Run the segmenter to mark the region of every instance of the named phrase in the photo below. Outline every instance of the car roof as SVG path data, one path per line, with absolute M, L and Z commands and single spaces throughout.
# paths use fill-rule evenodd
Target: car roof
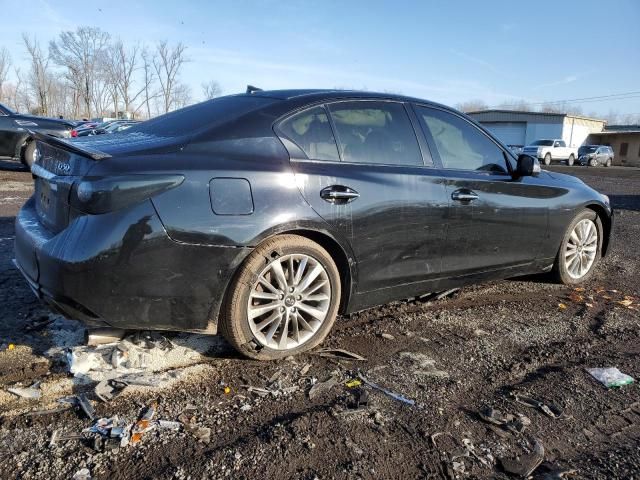
M 309 103 L 313 103 L 332 100 L 345 99 L 370 99 L 393 100 L 431 105 L 453 110 L 447 106 L 423 99 L 403 95 L 395 93 L 388 93 L 353 90 L 324 89 L 290 89 L 286 90 L 264 90 L 256 91 L 243 95 L 248 95 L 285 100 L 305 101 Z

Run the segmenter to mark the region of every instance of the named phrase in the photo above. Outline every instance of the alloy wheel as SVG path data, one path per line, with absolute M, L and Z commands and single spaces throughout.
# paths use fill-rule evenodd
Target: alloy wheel
M 584 219 L 577 223 L 571 233 L 566 245 L 565 252 L 565 263 L 567 272 L 572 279 L 580 279 L 588 273 L 594 262 L 596 257 L 598 246 L 598 232 L 595 223 L 589 219 Z
M 289 254 L 272 260 L 260 273 L 252 287 L 249 296 L 247 312 L 250 328 L 256 340 L 264 346 L 278 350 L 288 350 L 298 347 L 313 337 L 326 319 L 331 303 L 331 285 L 327 272 L 321 263 L 309 255 L 299 254 Z

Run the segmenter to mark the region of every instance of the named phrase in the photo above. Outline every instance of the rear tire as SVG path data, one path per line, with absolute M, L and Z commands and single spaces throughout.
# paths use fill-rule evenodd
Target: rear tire
M 544 165 L 550 165 L 551 163 L 552 158 L 550 153 L 547 153 L 544 157 L 543 161 Z
M 602 224 L 596 213 L 589 209 L 584 209 L 577 214 L 569 225 L 562 240 L 553 269 L 554 275 L 559 282 L 568 285 L 579 284 L 590 280 L 601 257 L 602 239 Z
M 313 241 L 298 235 L 284 234 L 265 241 L 254 250 L 240 267 L 231 284 L 221 312 L 220 325 L 221 333 L 233 347 L 246 357 L 261 360 L 274 360 L 297 354 L 313 348 L 323 341 L 335 323 L 341 296 L 340 275 L 333 260 L 327 251 Z
M 605 163 L 605 167 L 611 167 L 612 165 L 612 159 L 610 158 L 608 158 Z
M 22 156 L 21 160 L 24 165 L 31 169 L 35 161 L 35 150 L 36 146 L 34 141 L 29 141 L 23 150 Z
M 573 166 L 575 161 L 575 158 L 573 154 L 571 154 L 568 159 L 567 161 L 567 165 L 569 166 Z

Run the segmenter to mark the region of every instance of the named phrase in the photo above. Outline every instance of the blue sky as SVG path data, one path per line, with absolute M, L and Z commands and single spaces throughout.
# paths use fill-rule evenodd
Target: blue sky
M 192 86 L 194 97 L 201 96 L 201 82 L 217 79 L 226 94 L 242 91 L 248 83 L 267 89 L 303 87 L 338 87 L 400 92 L 452 105 L 466 100 L 481 99 L 490 105 L 521 99 L 531 102 L 579 98 L 640 91 L 640 0 L 584 1 L 413 1 L 256 1 L 118 1 L 81 2 L 34 0 L 27 2 L 0 0 L 4 20 L 0 35 L 0 44 L 9 47 L 16 65 L 25 61 L 20 33 L 34 35 L 45 44 L 63 30 L 72 30 L 81 25 L 97 26 L 128 43 L 141 42 L 152 43 L 163 39 L 186 44 L 190 62 L 182 71 L 182 81 Z M 640 114 L 640 94 L 635 98 L 582 103 L 584 114 L 612 112 Z

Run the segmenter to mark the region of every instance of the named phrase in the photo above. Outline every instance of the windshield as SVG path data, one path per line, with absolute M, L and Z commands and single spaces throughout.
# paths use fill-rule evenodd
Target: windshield
M 553 140 L 539 140 L 534 142 L 530 145 L 535 146 L 552 146 L 553 144 Z
M 162 136 L 179 136 L 194 133 L 205 128 L 210 128 L 248 113 L 252 111 L 266 106 L 278 100 L 266 97 L 247 95 L 235 95 L 220 97 L 177 110 L 138 124 L 130 128 L 127 132 L 142 132 Z
M 593 153 L 596 151 L 597 147 L 595 146 L 582 146 L 584 147 L 580 147 L 578 151 L 579 154 Z

